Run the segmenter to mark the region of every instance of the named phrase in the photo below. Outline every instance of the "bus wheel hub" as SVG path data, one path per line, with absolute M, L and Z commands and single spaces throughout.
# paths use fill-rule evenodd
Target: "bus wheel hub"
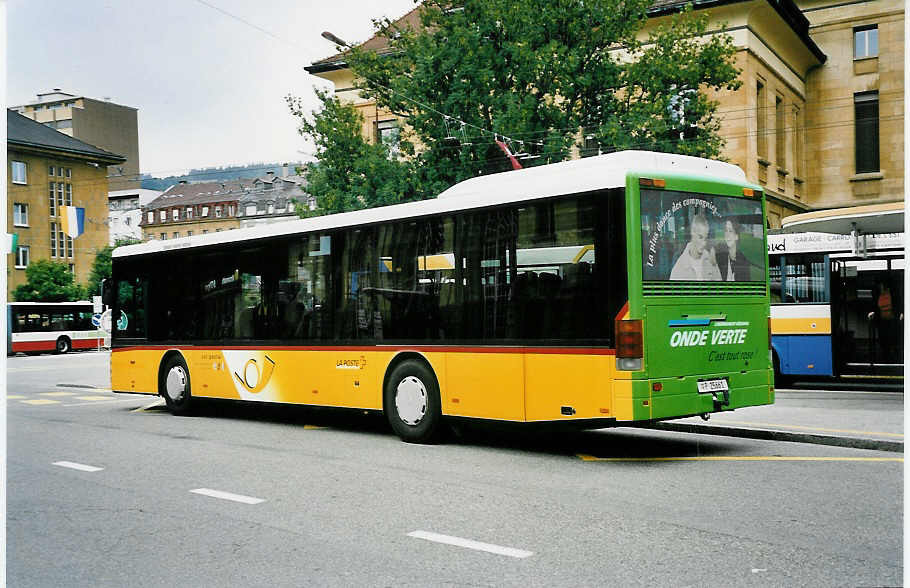
M 171 400 L 178 401 L 183 397 L 186 387 L 186 375 L 182 367 L 178 366 L 172 367 L 167 376 L 165 389 L 167 394 Z
M 396 408 L 400 419 L 405 423 L 411 426 L 415 426 L 422 420 L 426 413 L 428 394 L 426 388 L 420 379 L 413 376 L 407 376 L 397 385 L 395 400 Z

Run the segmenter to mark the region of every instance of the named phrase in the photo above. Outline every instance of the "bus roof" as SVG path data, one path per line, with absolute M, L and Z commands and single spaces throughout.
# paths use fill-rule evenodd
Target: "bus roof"
M 688 156 L 642 151 L 625 151 L 615 153 L 472 178 L 452 186 L 434 199 L 276 223 L 169 240 L 157 240 L 116 248 L 111 255 L 115 258 L 174 250 L 210 246 L 301 233 L 322 231 L 337 228 L 479 208 L 525 200 L 539 199 L 561 195 L 624 187 L 627 175 L 631 172 L 659 177 L 672 174 L 708 175 L 724 181 L 746 183 L 745 173 L 738 167 L 727 163 Z
M 876 233 L 895 233 L 902 232 L 904 227 L 904 213 L 905 205 L 904 201 L 889 203 L 823 210 L 793 215 L 783 218 L 781 231 L 786 233 L 819 232 L 842 234 L 849 234 L 855 229 L 863 234 Z
M 35 307 L 36 306 L 92 306 L 94 302 L 88 301 L 71 301 L 67 302 L 8 302 L 9 306 Z

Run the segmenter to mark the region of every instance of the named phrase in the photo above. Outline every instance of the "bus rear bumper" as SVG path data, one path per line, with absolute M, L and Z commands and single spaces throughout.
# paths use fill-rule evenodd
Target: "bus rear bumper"
M 754 370 L 756 371 L 712 375 L 710 379 L 727 379 L 728 392 L 702 393 L 698 392 L 698 381 L 708 379 L 704 376 L 688 376 L 634 381 L 630 382 L 634 391 L 629 398 L 618 399 L 621 405 L 630 404 L 627 411 L 622 411 L 619 420 L 650 420 L 676 418 L 727 411 L 753 406 L 774 404 L 774 391 L 771 370 Z

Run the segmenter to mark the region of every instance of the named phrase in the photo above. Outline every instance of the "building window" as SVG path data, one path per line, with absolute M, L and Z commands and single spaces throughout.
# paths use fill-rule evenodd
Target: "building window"
M 159 236 L 160 240 L 166 240 L 167 238 L 166 233 L 161 232 Z
M 51 165 L 50 165 L 48 169 L 48 174 L 49 176 L 53 176 L 56 174 L 56 170 L 55 166 Z
M 803 154 L 804 148 L 803 141 L 803 123 L 800 108 L 794 107 L 793 111 L 794 145 L 794 156 L 793 169 L 795 177 L 802 178 L 803 174 Z
M 855 114 L 855 138 L 856 160 L 856 173 L 872 173 L 880 171 L 879 148 L 879 100 L 878 91 L 873 91 L 854 94 Z
M 269 203 L 268 206 L 268 214 L 273 214 L 274 212 L 274 205 L 273 203 Z
M 11 179 L 14 184 L 27 184 L 27 170 L 25 162 L 17 161 L 11 161 Z
M 58 230 L 57 240 L 58 246 L 58 257 L 62 258 L 66 258 L 66 243 L 65 234 L 60 230 Z M 58 229 L 62 229 L 62 225 L 58 225 Z
M 53 259 L 57 257 L 57 223 L 50 223 L 50 255 Z
M 234 216 L 235 214 L 235 206 L 233 205 L 228 205 L 228 216 Z
M 192 207 L 187 207 L 185 211 L 185 217 L 188 221 L 189 220 L 193 218 L 193 211 Z
M 379 121 L 376 126 L 377 136 L 377 142 L 385 145 L 389 148 L 390 156 L 397 156 L 399 151 L 399 146 L 400 132 L 398 122 L 393 119 L 388 121 Z
M 251 216 L 256 214 L 256 205 L 254 204 L 248 204 L 246 207 L 246 215 Z
M 207 206 L 203 206 L 201 216 L 206 217 L 208 216 L 209 212 L 209 207 Z
M 19 246 L 17 250 L 16 257 L 15 267 L 19 269 L 25 269 L 29 264 L 29 246 Z
M 215 219 L 216 218 L 221 218 L 222 216 L 222 206 L 217 204 L 214 208 Z
M 179 219 L 179 209 L 176 209 L 176 208 L 172 210 L 172 215 L 173 221 L 178 221 Z
M 14 203 L 14 226 L 23 227 L 28 227 L 28 204 L 20 203 Z
M 71 274 L 75 275 L 75 264 L 70 263 L 68 267 Z
M 61 182 L 57 182 L 57 202 L 58 206 L 65 206 L 65 195 L 64 184 Z
M 154 213 L 150 211 L 147 214 L 147 224 L 153 224 L 154 222 Z
M 854 28 L 854 59 L 861 59 L 878 56 L 878 32 L 877 25 L 868 25 Z
M 66 184 L 66 205 L 68 206 L 72 206 L 73 202 L 72 191 L 72 184 Z
M 167 220 L 167 214 L 165 210 L 161 210 L 159 215 L 160 221 L 161 222 L 166 222 Z
M 767 158 L 767 127 L 766 120 L 767 112 L 765 102 L 766 102 L 765 85 L 759 80 L 756 85 L 756 105 L 757 123 L 756 127 L 757 143 L 757 154 L 759 158 Z
M 49 216 L 53 217 L 57 215 L 56 199 L 55 194 L 55 182 L 49 182 Z
M 192 230 L 188 230 L 190 231 L 187 231 L 187 235 L 188 237 L 193 235 L 193 231 Z
M 785 131 L 786 127 L 784 103 L 782 96 L 775 96 L 775 110 L 776 138 L 775 136 L 776 145 L 775 154 L 776 164 L 779 170 L 783 170 L 787 168 L 786 161 L 786 136 Z
M 222 230 L 221 228 L 217 228 L 216 231 L 217 232 L 221 232 Z
M 70 258 L 74 258 L 74 249 L 73 238 L 69 236 L 65 236 L 66 243 L 68 256 Z
M 124 220 L 124 224 L 125 226 L 129 226 L 131 225 L 131 221 L 130 217 L 125 217 Z
M 70 168 L 65 168 L 65 177 L 67 178 L 71 178 L 72 176 L 72 169 Z
M 174 232 L 172 236 L 172 238 L 176 239 L 179 238 L 180 235 L 179 232 Z
M 206 230 L 204 230 L 203 229 L 202 234 L 206 234 L 210 231 Z

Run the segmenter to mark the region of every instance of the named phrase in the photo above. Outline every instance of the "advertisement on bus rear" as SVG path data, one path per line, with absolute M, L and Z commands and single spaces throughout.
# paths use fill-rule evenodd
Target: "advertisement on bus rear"
M 646 281 L 759 282 L 765 279 L 765 247 L 763 241 L 764 226 L 761 201 L 750 199 L 665 190 L 643 190 L 641 194 L 642 278 Z

